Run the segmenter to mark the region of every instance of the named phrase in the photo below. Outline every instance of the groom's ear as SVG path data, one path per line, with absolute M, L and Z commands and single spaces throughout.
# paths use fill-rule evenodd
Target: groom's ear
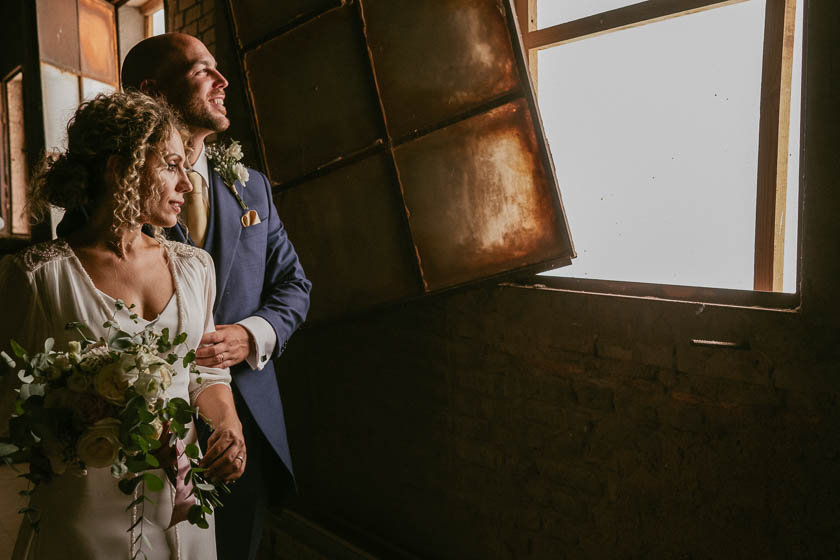
M 157 81 L 151 78 L 148 78 L 141 81 L 138 87 L 140 91 L 150 96 L 154 97 L 160 95 L 162 92 L 158 86 Z

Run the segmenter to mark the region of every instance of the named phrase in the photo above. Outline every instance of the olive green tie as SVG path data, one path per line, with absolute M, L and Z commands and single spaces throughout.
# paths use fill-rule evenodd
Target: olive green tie
M 197 246 L 203 247 L 207 230 L 209 210 L 209 202 L 206 192 L 206 184 L 202 176 L 197 172 L 190 170 L 188 173 L 188 177 L 194 189 L 185 195 L 185 201 L 183 206 L 184 214 L 184 220 L 190 236 Z

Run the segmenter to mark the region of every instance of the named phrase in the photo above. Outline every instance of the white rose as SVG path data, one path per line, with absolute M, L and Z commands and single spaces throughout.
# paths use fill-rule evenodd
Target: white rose
M 104 418 L 89 428 L 79 439 L 77 443 L 77 452 L 80 460 L 84 462 L 88 467 L 103 468 L 112 465 L 117 459 L 120 446 L 119 436 L 120 421 L 114 418 Z
M 93 382 L 96 392 L 107 400 L 116 404 L 121 405 L 125 403 L 124 394 L 129 385 L 132 384 L 137 377 L 136 371 L 133 371 L 133 364 L 124 359 L 103 366 L 94 378 Z
M 78 392 L 85 392 L 90 385 L 91 381 L 91 376 L 88 375 L 79 371 L 75 371 L 67 378 L 67 387 L 73 391 Z
M 134 383 L 134 387 L 138 394 L 144 397 L 147 402 L 152 406 L 163 394 L 165 389 L 162 384 L 160 375 L 156 375 L 149 370 L 144 370 L 138 377 Z
M 246 183 L 249 179 L 249 173 L 247 169 L 242 163 L 237 163 L 233 166 L 233 170 L 236 177 L 244 187 Z
M 226 150 L 226 155 L 236 160 L 240 160 L 243 156 L 243 152 L 240 144 L 234 141 L 230 144 Z

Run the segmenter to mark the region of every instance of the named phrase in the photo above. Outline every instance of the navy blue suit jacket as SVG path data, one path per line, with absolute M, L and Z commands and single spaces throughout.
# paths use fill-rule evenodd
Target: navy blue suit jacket
M 237 182 L 238 192 L 249 208 L 258 212 L 261 223 L 244 228 L 240 220 L 244 212 L 231 192 L 211 166 L 209 191 L 210 212 L 204 249 L 213 256 L 216 271 L 217 291 L 213 313 L 215 324 L 231 324 L 253 315 L 263 318 L 273 327 L 277 339 L 272 358 L 279 356 L 291 336 L 304 320 L 308 312 L 311 283 L 307 279 L 293 247 L 277 214 L 268 179 L 260 172 L 249 168 L 250 177 L 245 189 Z M 245 361 L 231 368 L 233 381 L 259 427 L 292 476 L 293 472 L 281 400 L 278 388 L 274 361 L 269 361 L 262 371 L 253 371 Z M 183 242 L 192 243 L 179 224 L 169 230 L 169 238 Z

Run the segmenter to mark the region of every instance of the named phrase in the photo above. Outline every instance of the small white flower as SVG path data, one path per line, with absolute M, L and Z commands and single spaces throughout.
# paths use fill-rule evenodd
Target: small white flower
M 226 155 L 238 162 L 243 156 L 243 152 L 240 144 L 236 141 L 232 141 L 226 150 Z
M 249 173 L 247 169 L 244 165 L 240 163 L 236 163 L 233 167 L 233 171 L 240 183 L 244 186 L 249 179 Z
M 82 361 L 81 352 L 81 345 L 79 341 L 70 341 L 68 344 L 68 356 L 71 361 L 76 364 L 80 363 Z
M 111 472 L 112 476 L 116 479 L 120 479 L 128 473 L 128 469 L 125 463 L 121 461 L 122 462 L 116 462 L 111 465 Z

